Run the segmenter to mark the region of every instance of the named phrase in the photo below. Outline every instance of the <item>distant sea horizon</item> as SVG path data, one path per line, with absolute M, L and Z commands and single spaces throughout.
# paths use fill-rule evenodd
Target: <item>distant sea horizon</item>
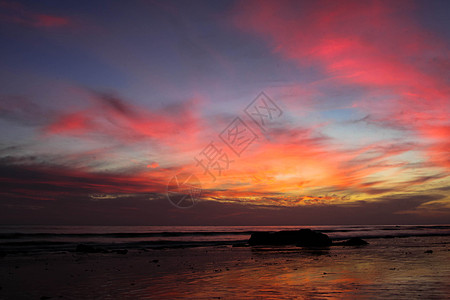
M 218 225 L 198 226 L 172 226 L 168 225 L 158 226 L 136 226 L 132 225 L 124 226 L 112 225 L 108 226 L 100 225 L 89 226 L 85 225 L 78 226 L 70 225 L 0 225 L 0 249 L 5 252 L 16 253 L 25 253 L 63 251 L 73 251 L 78 244 L 87 244 L 108 249 L 160 249 L 177 248 L 245 245 L 251 234 L 258 231 L 269 231 L 292 230 L 307 228 L 320 231 L 328 235 L 332 240 L 342 240 L 357 237 L 365 239 L 378 239 L 435 236 L 450 236 L 450 224 L 432 224 L 430 225 L 313 225 L 266 226 L 262 225 L 254 226 L 222 226 Z

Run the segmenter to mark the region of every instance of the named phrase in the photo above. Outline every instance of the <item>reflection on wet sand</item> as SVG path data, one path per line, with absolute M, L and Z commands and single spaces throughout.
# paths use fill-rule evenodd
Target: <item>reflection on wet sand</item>
M 420 294 L 428 297 L 444 298 L 449 289 L 449 285 L 443 281 L 450 276 L 450 266 L 441 263 L 450 257 L 449 252 L 441 248 L 437 257 L 426 256 L 421 247 L 412 247 L 409 252 L 404 249 L 379 245 L 375 242 L 373 246 L 365 248 L 351 247 L 324 249 L 317 249 L 271 248 L 252 248 L 248 258 L 224 263 L 222 268 L 210 272 L 206 270 L 188 275 L 189 279 L 176 286 L 177 291 L 158 295 L 164 297 L 178 297 L 187 296 L 195 298 L 262 298 L 267 299 L 288 298 L 311 299 L 365 299 L 377 297 L 396 299 L 416 297 Z M 165 279 L 166 282 L 179 279 L 179 274 Z M 156 292 L 153 286 L 148 291 L 152 294 Z
M 426 299 L 445 299 L 450 292 L 450 265 L 444 262 L 450 261 L 450 237 L 423 237 L 398 239 L 375 239 L 366 247 L 334 247 L 318 249 L 311 249 L 296 247 L 207 247 L 143 251 L 131 251 L 126 255 L 96 253 L 92 254 L 52 254 L 37 256 L 5 256 L 0 265 L 0 281 L 2 285 L 0 296 L 6 299 L 37 299 L 43 296 L 77 299 L 93 298 L 126 299 L 136 298 L 165 299 L 183 298 L 200 299 L 252 299 L 256 298 L 273 299 L 407 299 L 420 297 Z

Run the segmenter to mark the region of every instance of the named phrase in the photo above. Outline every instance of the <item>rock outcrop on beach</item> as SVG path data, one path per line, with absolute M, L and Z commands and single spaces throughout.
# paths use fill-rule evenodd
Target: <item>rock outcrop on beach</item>
M 337 242 L 333 243 L 333 245 L 340 246 L 359 246 L 368 245 L 369 243 L 358 237 L 354 237 L 346 241 L 341 242 Z
M 252 234 L 249 240 L 249 245 L 296 245 L 302 247 L 323 247 L 330 246 L 332 243 L 331 239 L 325 234 L 320 232 L 309 229 L 301 229 L 294 231 L 264 232 L 256 232 Z

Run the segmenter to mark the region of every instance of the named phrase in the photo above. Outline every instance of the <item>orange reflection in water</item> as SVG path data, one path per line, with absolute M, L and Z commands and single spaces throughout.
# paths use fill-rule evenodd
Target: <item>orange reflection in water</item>
M 142 295 L 152 298 L 175 298 L 186 297 L 196 299 L 214 298 L 229 299 L 369 299 L 377 298 L 392 299 L 415 297 L 419 293 L 429 298 L 445 298 L 449 289 L 447 282 L 450 277 L 450 266 L 441 262 L 450 260 L 450 251 L 440 249 L 434 250 L 433 255 L 427 254 L 413 242 L 403 239 L 404 246 L 399 247 L 391 240 L 382 240 L 379 245 L 371 241 L 371 245 L 364 247 L 335 247 L 319 250 L 309 250 L 298 248 L 259 249 L 249 248 L 196 249 L 198 254 L 181 256 L 179 265 L 171 271 L 161 276 L 154 277 L 146 282 L 147 287 L 140 291 Z M 409 242 L 413 246 L 407 247 Z

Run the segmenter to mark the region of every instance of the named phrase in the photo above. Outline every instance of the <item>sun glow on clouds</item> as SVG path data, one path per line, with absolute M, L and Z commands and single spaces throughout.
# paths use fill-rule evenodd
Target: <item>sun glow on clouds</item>
M 244 1 L 236 3 L 227 16 L 227 28 L 245 37 L 246 42 L 267 48 L 267 59 L 294 65 L 299 71 L 308 74 L 312 68 L 315 72 L 305 80 L 287 78 L 285 84 L 260 86 L 283 105 L 285 120 L 270 128 L 267 141 L 262 136 L 240 157 L 234 157 L 229 169 L 214 181 L 195 164 L 194 157 L 226 127 L 231 114 L 239 113 L 241 108 L 230 107 L 229 111 L 217 115 L 217 107 L 227 108 L 228 102 L 190 97 L 164 105 L 122 97 L 121 92 L 105 93 L 85 88 L 79 100 L 87 104 L 82 109 L 68 103 L 67 109 L 49 112 L 35 121 L 36 139 L 47 146 L 57 144 L 64 150 L 64 141 L 70 141 L 85 149 L 72 148 L 60 155 L 33 155 L 11 158 L 10 152 L 1 153 L 6 166 L 18 166 L 20 174 L 33 171 L 44 179 L 33 182 L 46 193 L 45 199 L 52 199 L 67 189 L 73 192 L 78 187 L 85 193 L 100 193 L 93 198 L 102 200 L 114 198 L 113 194 L 163 193 L 170 177 L 181 171 L 197 173 L 202 183 L 203 199 L 218 202 L 283 207 L 321 205 L 358 205 L 363 202 L 376 202 L 399 194 L 422 195 L 430 191 L 444 191 L 449 182 L 450 158 L 450 91 L 448 79 L 450 71 L 448 42 L 421 27 L 414 17 L 415 7 L 414 2 L 364 1 Z M 72 20 L 63 16 L 40 14 L 7 2 L 0 2 L 1 6 L 15 13 L 3 21 L 40 29 L 63 28 L 72 24 Z M 13 192 L 32 197 L 33 175 L 9 179 L 14 186 Z M 235 54 L 215 53 L 226 66 L 225 74 L 244 72 L 232 61 Z M 448 204 L 448 198 L 437 200 L 433 200 L 407 212 L 435 211 L 437 205 Z M 25 123 L 16 111 L 3 104 L 0 108 L 1 117 Z M 188 91 L 187 95 L 209 94 L 201 90 Z M 208 49 L 216 49 L 207 45 L 209 39 L 204 39 L 201 44 Z M 252 90 L 243 84 L 243 95 Z M 181 77 L 174 77 L 174 87 Z M 215 83 L 214 88 L 220 89 L 220 83 Z
M 320 1 L 311 5 L 298 2 L 282 1 L 264 1 L 258 2 L 243 2 L 239 9 L 239 16 L 234 20 L 238 27 L 250 33 L 255 33 L 269 42 L 274 52 L 279 54 L 303 67 L 309 64 L 319 64 L 330 79 L 344 86 L 353 87 L 358 86 L 368 91 L 354 102 L 352 107 L 365 113 L 368 117 L 361 121 L 378 127 L 378 135 L 383 134 L 383 128 L 401 130 L 403 135 L 409 136 L 416 142 L 396 154 L 410 150 L 424 150 L 427 160 L 435 166 L 448 169 L 449 147 L 450 92 L 447 82 L 449 72 L 448 63 L 449 51 L 445 43 L 417 26 L 415 22 L 401 13 L 410 3 L 399 5 L 381 1 L 367 2 L 350 1 L 342 3 L 330 1 Z M 435 73 L 435 61 L 448 62 L 441 72 Z M 380 100 L 376 93 L 388 96 Z

